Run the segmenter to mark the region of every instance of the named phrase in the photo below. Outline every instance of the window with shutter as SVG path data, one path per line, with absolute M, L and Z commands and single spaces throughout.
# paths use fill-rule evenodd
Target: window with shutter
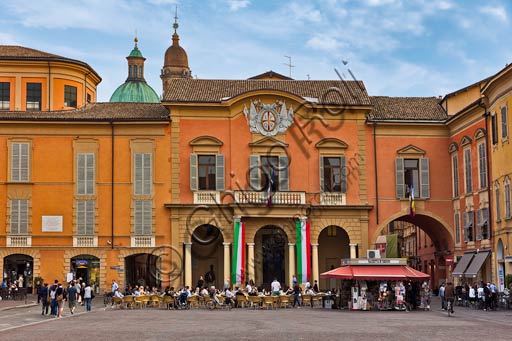
M 468 212 L 464 212 L 463 215 L 463 226 L 464 242 L 468 242 L 469 241 L 468 234 L 468 227 L 469 223 L 468 218 Z
M 452 157 L 452 166 L 453 174 L 452 178 L 453 184 L 453 195 L 455 198 L 459 197 L 459 190 L 458 165 L 458 157 L 455 153 Z
M 397 198 L 405 198 L 405 193 L 404 172 L 404 159 L 402 158 L 396 158 L 395 160 L 395 164 L 396 186 L 396 194 Z
M 28 200 L 19 200 L 10 200 L 11 207 L 10 228 L 11 234 L 16 235 L 24 235 L 28 234 Z
M 429 179 L 429 159 L 427 158 L 421 158 L 420 160 L 419 158 L 420 164 L 420 196 L 422 198 L 430 198 Z
M 82 195 L 90 195 L 94 194 L 95 180 L 95 155 L 92 153 L 78 153 L 77 156 L 77 194 Z
M 470 150 L 469 148 L 464 150 L 464 154 L 465 174 L 465 187 L 466 193 L 471 193 L 472 191 L 472 171 L 471 152 L 471 148 Z
M 225 164 L 224 155 L 220 154 L 216 154 L 216 190 L 219 191 L 224 191 L 225 189 Z
M 478 144 L 479 164 L 479 181 L 480 189 L 488 188 L 487 187 L 487 163 L 486 148 L 486 144 L 487 143 L 483 142 Z
M 152 200 L 134 200 L 134 222 L 135 224 L 134 229 L 135 235 L 152 235 Z
M 489 209 L 487 208 L 483 208 L 482 211 L 482 225 L 481 229 L 482 233 L 482 239 L 486 240 L 489 239 L 490 235 L 489 226 Z
M 249 170 L 250 178 L 250 190 L 255 191 L 260 191 L 264 189 L 261 187 L 260 178 L 260 156 L 258 155 L 250 155 L 250 166 Z
M 328 156 L 320 157 L 322 162 L 320 166 L 321 178 L 321 191 L 326 192 L 338 192 L 345 193 L 347 185 L 346 180 L 346 160 L 344 155 L 338 157 L 334 157 Z
M 198 158 L 196 154 L 190 154 L 190 188 L 193 192 L 198 190 L 198 180 L 197 182 L 198 174 L 197 166 L 198 164 Z
M 152 189 L 152 155 L 148 153 L 135 153 L 134 156 L 134 195 L 151 195 Z
M 491 120 L 492 136 L 492 144 L 494 145 L 498 143 L 498 127 L 497 118 L 497 114 L 495 114 L 491 116 Z
M 507 139 L 508 137 L 508 121 L 507 108 L 506 106 L 501 108 L 501 117 L 502 139 Z
M 458 244 L 461 242 L 460 229 L 460 216 L 458 212 L 456 214 L 455 212 L 454 218 L 455 236 L 456 244 Z
M 496 183 L 495 186 L 495 198 L 496 216 L 496 221 L 500 221 L 501 220 L 500 199 L 500 192 L 499 183 Z
M 29 143 L 24 142 L 20 143 L 11 143 L 11 181 L 16 182 L 25 182 L 29 181 Z
M 94 219 L 95 209 L 95 200 L 76 200 L 76 233 L 79 235 L 94 235 L 94 225 L 95 217 Z
M 271 187 L 271 191 L 275 192 L 279 190 L 280 186 L 281 178 L 280 180 L 281 173 L 279 168 L 280 160 L 278 156 L 260 156 L 261 170 L 261 177 L 259 187 L 261 191 L 268 190 L 269 186 Z
M 481 240 L 482 238 L 482 232 L 483 218 L 482 209 L 480 209 L 476 211 L 477 218 L 476 239 L 477 240 Z
M 505 180 L 504 191 L 504 196 L 505 214 L 505 218 L 507 219 L 511 218 L 511 200 L 510 185 L 510 181 L 508 178 Z
M 278 177 L 279 191 L 289 191 L 289 161 L 287 156 L 279 156 L 279 175 Z

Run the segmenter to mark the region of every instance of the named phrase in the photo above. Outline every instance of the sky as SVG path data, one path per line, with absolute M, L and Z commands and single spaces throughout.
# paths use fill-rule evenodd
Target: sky
M 271 70 L 288 76 L 289 70 L 287 56 L 291 56 L 293 79 L 338 79 L 334 67 L 345 77 L 350 77 L 349 71 L 365 83 L 369 95 L 400 96 L 439 96 L 456 90 L 494 74 L 512 60 L 512 46 L 510 40 L 512 13 L 512 2 L 505 0 L 474 1 L 470 0 L 304 0 L 279 1 L 263 0 L 63 0 L 1 0 L 0 5 L 0 44 L 25 46 L 86 62 L 100 74 L 102 81 L 98 87 L 98 101 L 108 101 L 112 93 L 127 77 L 126 57 L 133 47 L 135 32 L 139 40 L 139 47 L 145 58 L 145 79 L 160 95 L 162 91 L 160 76 L 165 51 L 170 45 L 176 5 L 178 10 L 180 45 L 185 48 L 194 77 L 205 79 L 244 79 Z

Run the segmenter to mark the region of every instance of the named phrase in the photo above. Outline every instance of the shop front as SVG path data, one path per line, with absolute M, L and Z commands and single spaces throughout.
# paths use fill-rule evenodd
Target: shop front
M 3 276 L 5 280 L 9 283 L 16 283 L 19 288 L 27 288 L 28 292 L 31 291 L 34 284 L 33 281 L 33 257 L 28 255 L 20 254 L 14 254 L 8 256 L 4 258 L 4 262 L 3 267 L 4 272 Z
M 70 268 L 74 278 L 79 279 L 81 278 L 83 282 L 88 283 L 94 286 L 98 286 L 100 283 L 100 259 L 94 256 L 90 255 L 79 255 L 71 258 L 71 266 Z
M 342 280 L 340 290 L 337 295 L 339 307 L 346 307 L 351 310 L 406 310 L 407 301 L 413 309 L 419 301 L 423 304 L 422 296 L 427 292 L 431 292 L 427 284 L 430 276 L 407 266 L 406 259 L 386 259 L 343 259 L 341 267 L 322 273 L 319 277 Z

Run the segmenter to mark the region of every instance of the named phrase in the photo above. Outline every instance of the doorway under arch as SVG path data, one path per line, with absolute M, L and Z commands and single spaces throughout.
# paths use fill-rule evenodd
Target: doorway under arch
M 505 259 L 504 246 L 501 238 L 498 239 L 496 255 L 498 266 L 498 289 L 499 289 L 501 293 L 505 288 L 505 276 L 506 278 Z
M 254 240 L 255 244 L 255 284 L 264 288 L 270 291 L 270 285 L 275 278 L 280 282 L 282 287 L 289 284 L 285 279 L 290 278 L 288 266 L 288 238 L 284 230 L 280 227 L 272 225 L 267 225 L 262 227 L 256 232 Z
M 343 228 L 333 225 L 325 227 L 320 233 L 318 240 L 318 248 L 319 272 L 322 273 L 341 266 L 341 260 L 350 257 L 350 241 L 348 233 Z M 319 279 L 319 289 L 326 291 L 336 287 L 336 279 Z
M 215 285 L 216 288 L 222 288 L 225 280 L 229 277 L 229 273 L 224 275 L 224 250 L 223 245 L 224 239 L 222 233 L 219 228 L 211 224 L 204 224 L 197 227 L 194 231 L 191 238 L 192 244 L 191 248 L 192 258 L 192 284 L 195 288 L 199 282 L 201 275 L 203 278 L 203 286 L 208 286 Z
M 12 283 L 16 282 L 19 287 L 28 288 L 28 292 L 31 291 L 34 284 L 33 281 L 33 266 L 34 260 L 31 256 L 24 254 L 13 254 L 8 256 L 4 257 L 4 262 L 3 266 L 4 276 L 7 275 L 7 280 Z
M 127 286 L 143 286 L 151 288 L 155 285 L 158 289 L 160 287 L 161 281 L 158 275 L 160 266 L 160 257 L 146 253 L 140 253 L 125 257 L 125 282 Z
M 90 284 L 93 284 L 97 286 L 101 284 L 100 277 L 100 259 L 95 256 L 87 254 L 83 254 L 72 257 L 70 261 L 70 269 L 76 279 L 82 278 L 83 282 Z

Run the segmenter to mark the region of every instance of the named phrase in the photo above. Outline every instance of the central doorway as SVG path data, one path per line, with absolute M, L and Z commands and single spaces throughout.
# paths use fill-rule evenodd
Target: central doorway
M 287 266 L 288 262 L 287 258 L 288 250 L 287 248 L 288 240 L 286 233 L 279 227 L 275 226 L 264 226 L 256 234 L 255 239 L 255 243 L 257 246 L 257 253 L 255 256 L 256 260 L 261 266 L 256 269 L 257 273 L 256 284 L 261 284 L 265 289 L 270 289 L 270 285 L 274 279 L 277 279 L 281 284 L 283 288 L 286 284 L 287 272 Z
M 191 251 L 192 255 L 192 284 L 194 288 L 201 285 L 209 287 L 213 285 L 217 288 L 223 288 L 224 283 L 230 274 L 224 274 L 223 261 L 224 253 L 223 244 L 224 240 L 220 229 L 213 225 L 209 224 L 204 224 L 197 227 L 194 231 L 191 237 L 192 241 Z M 200 281 L 202 276 L 202 283 Z

